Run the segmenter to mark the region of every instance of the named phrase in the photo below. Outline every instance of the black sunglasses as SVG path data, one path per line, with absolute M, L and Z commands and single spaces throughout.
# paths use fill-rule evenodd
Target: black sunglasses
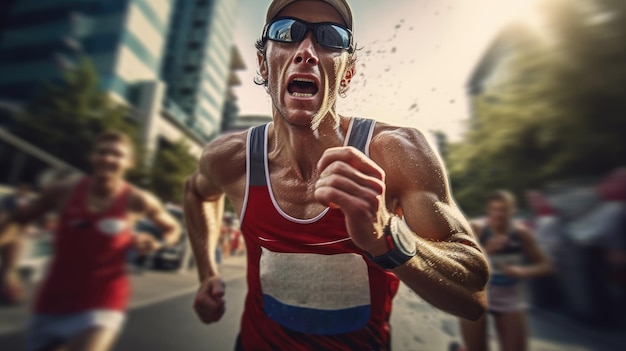
M 268 39 L 273 41 L 282 42 L 294 43 L 302 41 L 309 30 L 313 33 L 317 43 L 326 47 L 337 49 L 344 49 L 352 53 L 352 32 L 347 28 L 335 23 L 330 22 L 310 23 L 296 18 L 288 17 L 282 17 L 276 19 L 265 25 L 262 38 L 264 44 Z

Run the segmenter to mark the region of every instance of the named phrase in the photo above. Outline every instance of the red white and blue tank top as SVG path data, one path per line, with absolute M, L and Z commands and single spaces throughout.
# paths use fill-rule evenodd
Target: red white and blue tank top
M 241 324 L 241 344 L 244 350 L 388 350 L 390 346 L 390 333 L 389 320 L 393 298 L 400 281 L 391 273 L 370 262 L 351 240 L 346 230 L 344 216 L 341 210 L 327 208 L 314 218 L 304 220 L 291 217 L 280 209 L 272 190 L 268 165 L 268 125 L 253 128 L 249 131 L 247 145 L 247 186 L 241 218 L 241 229 L 246 241 L 248 263 L 247 270 L 248 292 Z M 367 155 L 375 121 L 355 118 L 351 121 L 345 145 L 356 147 Z

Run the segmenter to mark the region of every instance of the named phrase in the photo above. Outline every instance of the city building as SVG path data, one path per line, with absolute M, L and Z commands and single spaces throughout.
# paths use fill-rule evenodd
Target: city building
M 236 0 L 226 0 L 12 0 L 2 4 L 0 32 L 0 106 L 0 127 L 7 125 L 13 111 L 18 111 L 44 81 L 56 81 L 61 77 L 63 69 L 75 65 L 81 56 L 87 56 L 92 62 L 99 75 L 101 88 L 111 96 L 112 100 L 129 106 L 140 130 L 144 146 L 151 156 L 162 146 L 186 139 L 192 154 L 199 156 L 205 144 L 221 131 L 223 117 L 233 120 L 238 110 L 231 87 L 239 83 L 235 71 L 244 67 L 239 53 L 233 45 L 232 27 L 236 22 Z
M 0 4 L 0 40 L 1 42 L 2 38 L 7 22 L 8 16 L 12 8 L 16 1 L 17 0 L 3 0 Z
M 478 62 L 473 71 L 467 84 L 468 95 L 472 104 L 471 113 L 475 113 L 473 105 L 474 98 L 478 96 L 486 96 L 492 91 L 499 89 L 503 83 L 507 81 L 509 72 L 508 65 L 518 52 L 521 47 L 529 42 L 532 38 L 532 32 L 524 25 L 520 23 L 512 23 L 501 30 L 491 42 Z M 498 103 L 494 99 L 490 103 Z
M 245 65 L 237 47 L 233 47 L 231 55 L 230 66 L 230 71 L 227 90 L 225 97 L 225 99 L 222 116 L 221 130 L 225 131 L 231 127 L 236 121 L 239 115 L 239 108 L 237 102 L 237 97 L 233 89 L 243 84 L 237 75 L 237 71 L 240 70 L 245 69 Z
M 237 56 L 238 52 L 231 50 L 234 41 L 231 28 L 236 21 L 236 1 L 230 0 L 177 0 L 173 10 L 172 29 L 169 34 L 163 69 L 163 77 L 167 85 L 167 98 L 170 106 L 177 106 L 176 110 L 181 110 L 186 114 L 181 122 L 199 133 L 203 139 L 209 139 L 221 132 L 222 112 L 227 99 L 231 69 L 231 56 Z
M 172 1 L 123 0 L 119 1 L 42 0 L 36 1 L 22 1 L 15 2 L 8 15 L 0 48 L 0 98 L 23 100 L 30 96 L 41 81 L 51 81 L 58 78 L 63 67 L 73 64 L 81 54 L 88 56 L 94 63 L 100 77 L 101 87 L 120 101 L 127 101 L 133 84 L 138 81 L 159 79 L 162 55 L 168 28 Z

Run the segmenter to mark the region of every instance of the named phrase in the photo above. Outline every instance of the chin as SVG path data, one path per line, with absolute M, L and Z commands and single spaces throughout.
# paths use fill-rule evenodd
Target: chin
M 106 180 L 113 179 L 118 177 L 118 173 L 116 172 L 105 170 L 103 171 L 98 171 L 94 172 L 93 176 L 98 179 Z
M 314 119 L 317 115 L 317 111 L 299 110 L 293 110 L 293 109 L 280 114 L 283 120 L 288 124 L 292 126 L 299 127 L 303 127 L 310 128 Z

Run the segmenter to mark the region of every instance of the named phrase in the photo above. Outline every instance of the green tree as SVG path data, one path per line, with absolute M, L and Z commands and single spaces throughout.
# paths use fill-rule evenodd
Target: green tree
M 465 138 L 462 142 L 450 146 L 447 160 L 456 197 L 466 211 L 472 214 L 481 211 L 485 195 L 496 188 L 509 188 L 520 194 L 526 189 L 540 186 L 552 180 L 602 174 L 615 167 L 626 163 L 626 140 L 621 136 L 626 127 L 626 92 L 623 88 L 626 84 L 626 50 L 623 44 L 626 39 L 626 2 L 606 0 L 576 2 L 563 0 L 553 0 L 546 3 L 546 26 L 538 32 L 522 26 L 509 27 L 505 37 L 516 42 L 514 51 L 502 65 L 495 80 L 483 93 L 473 98 L 474 115 Z
M 96 136 L 106 129 L 114 129 L 128 133 L 137 142 L 137 128 L 128 117 L 129 113 L 128 107 L 112 102 L 106 93 L 99 88 L 99 80 L 98 75 L 90 59 L 86 57 L 81 57 L 75 66 L 64 69 L 62 79 L 57 82 L 45 82 L 31 101 L 26 106 L 24 112 L 17 117 L 16 133 L 31 142 L 82 170 L 87 171 L 89 167 L 89 157 L 88 153 Z
M 184 183 L 187 177 L 196 169 L 198 160 L 189 153 L 189 145 L 183 139 L 173 144 L 162 146 L 155 156 L 154 162 L 151 171 L 151 188 L 153 192 L 163 200 L 180 204 L 182 201 Z

